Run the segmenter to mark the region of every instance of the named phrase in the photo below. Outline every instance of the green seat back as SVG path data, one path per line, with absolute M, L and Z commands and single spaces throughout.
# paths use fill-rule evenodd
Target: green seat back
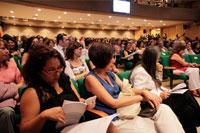
M 185 54 L 183 57 L 186 62 L 191 63 L 191 60 L 188 54 Z
M 198 55 L 189 55 L 191 62 L 192 63 L 200 64 L 200 54 L 196 54 Z
M 123 71 L 125 72 L 121 72 L 116 75 L 122 80 L 125 78 L 125 79 L 129 79 L 131 72 L 132 71 Z
M 72 79 L 71 80 L 76 89 L 81 97 L 86 99 L 87 98 L 89 97 L 89 93 L 86 89 L 84 84 L 85 80 L 85 78 L 82 78 L 76 81 Z
M 75 80 L 71 79 L 71 81 L 73 84 L 78 93 L 80 94 L 80 90 L 79 89 L 78 84 Z

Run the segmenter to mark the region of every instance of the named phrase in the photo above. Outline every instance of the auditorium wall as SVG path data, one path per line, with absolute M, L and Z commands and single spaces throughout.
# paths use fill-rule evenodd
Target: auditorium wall
M 177 34 L 180 36 L 182 36 L 185 32 L 185 36 L 189 37 L 193 39 L 195 39 L 195 37 L 200 37 L 200 26 L 195 24 L 190 24 L 186 26 L 185 25 L 185 29 L 182 23 L 181 25 L 177 25 L 169 27 L 162 28 L 162 34 L 166 33 L 169 39 L 175 39 Z
M 61 33 L 65 33 L 68 35 L 70 35 L 79 38 L 83 36 L 86 37 L 90 37 L 101 38 L 105 37 L 112 38 L 110 37 L 121 38 L 133 38 L 134 36 L 134 31 L 115 30 L 100 30 L 88 29 L 90 30 L 84 29 L 73 29 L 51 28 L 33 27 L 27 26 L 5 25 L 3 30 L 5 31 L 3 32 L 12 35 L 19 36 L 26 35 L 24 36 L 40 35 L 54 39 L 57 34 Z

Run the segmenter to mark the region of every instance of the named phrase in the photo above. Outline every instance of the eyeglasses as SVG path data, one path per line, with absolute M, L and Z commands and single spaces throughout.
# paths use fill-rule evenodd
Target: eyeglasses
M 0 50 L 6 50 L 6 47 L 0 47 Z
M 43 70 L 49 74 L 55 73 L 58 72 L 62 72 L 63 70 L 63 66 L 59 66 L 58 68 L 46 68 Z M 46 69 L 46 70 L 45 71 L 45 69 Z

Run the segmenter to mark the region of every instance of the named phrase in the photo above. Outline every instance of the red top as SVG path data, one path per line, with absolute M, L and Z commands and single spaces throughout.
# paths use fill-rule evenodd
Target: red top
M 187 67 L 183 66 L 182 64 L 175 60 L 170 59 L 170 63 L 171 65 L 170 66 L 174 67 L 178 70 L 185 71 L 187 70 Z

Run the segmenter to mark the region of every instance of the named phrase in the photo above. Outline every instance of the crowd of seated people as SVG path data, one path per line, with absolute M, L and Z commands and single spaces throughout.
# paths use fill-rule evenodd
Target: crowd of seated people
M 199 69 L 196 64 L 187 63 L 183 59 L 183 54 L 191 55 L 200 54 L 200 41 L 197 37 L 194 41 L 186 37 L 181 40 L 180 38 L 173 40 L 168 39 L 166 35 L 162 37 L 149 35 L 143 35 L 137 40 L 132 39 L 106 38 L 84 38 L 78 39 L 63 33 L 56 36 L 56 41 L 52 39 L 38 35 L 28 38 L 24 36 L 19 40 L 15 37 L 6 34 L 0 41 L 0 84 L 1 88 L 8 89 L 10 92 L 9 96 L 3 96 L 1 93 L 0 112 L 0 123 L 0 131 L 11 133 L 16 132 L 15 113 L 15 105 L 20 103 L 21 120 L 19 126 L 21 132 L 57 132 L 55 125 L 56 121 L 63 122 L 64 118 L 63 112 L 61 107 L 64 99 L 75 101 L 84 101 L 80 96 L 73 85 L 70 81 L 71 79 L 76 80 L 84 79 L 85 88 L 90 96 L 97 95 L 96 105 L 89 106 L 88 108 L 95 106 L 95 109 L 102 111 L 110 115 L 116 113 L 117 108 L 128 106 L 143 101 L 147 101 L 153 103 L 157 110 L 156 114 L 151 118 L 145 118 L 137 116 L 135 119 L 125 121 L 120 119 L 113 121 L 109 128 L 109 132 L 144 132 L 148 130 L 150 132 L 159 132 L 163 133 L 172 132 L 180 133 L 184 132 L 189 133 L 196 133 L 196 129 L 199 125 L 199 106 L 193 96 L 200 96 L 199 75 Z M 150 69 L 157 68 L 162 74 L 162 66 L 158 64 L 159 53 L 151 53 L 154 51 L 167 52 L 171 53 L 170 60 L 172 66 L 179 68 L 173 72 L 186 73 L 189 77 L 189 91 L 181 95 L 170 95 L 169 92 L 161 90 L 161 82 L 157 80 L 156 72 Z M 133 70 L 132 74 L 129 80 L 133 85 L 133 89 L 134 96 L 127 98 L 118 98 L 122 85 L 122 81 L 114 74 L 125 70 Z M 139 86 L 140 81 L 135 78 L 144 79 L 144 77 L 149 78 L 148 82 L 151 82 L 152 86 L 151 91 L 144 90 L 144 88 L 149 88 L 148 83 L 141 83 L 148 86 Z M 144 61 L 145 55 L 149 58 L 148 52 L 157 56 L 149 63 Z M 25 86 L 27 87 L 19 102 L 18 89 Z M 135 76 L 134 74 L 138 67 L 143 70 L 142 74 Z M 115 56 L 119 56 L 119 64 L 115 60 Z M 133 63 L 130 67 L 126 67 L 127 62 Z M 130 57 L 128 56 L 134 52 L 138 53 Z M 86 60 L 90 60 L 90 64 L 86 64 Z M 180 67 L 176 67 L 182 65 L 184 70 Z M 160 92 L 155 94 L 155 90 Z M 158 47 L 155 51 L 154 47 Z M 15 60 L 16 56 L 19 60 Z M 6 119 L 7 123 L 3 123 Z M 120 66 L 120 71 L 117 67 Z

